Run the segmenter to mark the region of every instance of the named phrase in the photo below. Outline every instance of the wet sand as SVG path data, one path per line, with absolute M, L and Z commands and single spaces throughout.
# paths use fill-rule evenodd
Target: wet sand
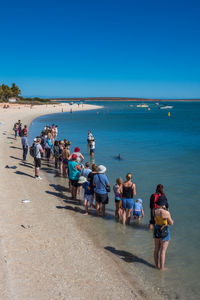
M 30 107 L 14 105 L 7 109 L 0 108 L 0 140 L 1 144 L 0 157 L 1 190 L 0 213 L 0 235 L 1 239 L 0 250 L 0 289 L 1 299 L 43 299 L 122 299 L 163 299 L 159 296 L 144 293 L 142 285 L 132 277 L 130 282 L 121 271 L 117 263 L 108 255 L 106 250 L 98 247 L 87 233 L 77 226 L 75 212 L 64 209 L 57 209 L 57 207 L 66 205 L 65 199 L 69 199 L 68 184 L 66 179 L 66 190 L 62 198 L 48 182 L 42 170 L 39 175 L 44 179 L 40 182 L 34 178 L 33 160 L 29 155 L 26 165 L 21 163 L 22 156 L 21 139 L 14 140 L 13 124 L 19 119 L 25 124 L 29 125 L 32 120 L 40 115 L 64 111 L 94 109 L 99 107 L 91 105 L 85 105 L 81 107 L 74 105 L 72 107 L 67 104 L 60 104 L 56 105 L 47 105 Z M 25 203 L 21 201 L 26 199 L 31 202 Z M 44 161 L 43 167 L 48 167 Z M 7 164 L 11 168 L 4 168 Z

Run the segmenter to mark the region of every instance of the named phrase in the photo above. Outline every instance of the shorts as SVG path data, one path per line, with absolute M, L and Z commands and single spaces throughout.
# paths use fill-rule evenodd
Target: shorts
M 63 164 L 68 165 L 68 159 L 63 159 Z
M 95 149 L 90 149 L 90 154 L 94 153 Z
M 96 202 L 104 204 L 108 204 L 108 194 L 107 193 L 105 194 L 101 194 L 95 193 L 96 197 Z
M 122 208 L 125 209 L 132 209 L 133 207 L 133 198 L 122 198 Z
M 75 187 L 78 187 L 78 180 L 74 180 L 70 179 L 71 185 Z
M 84 200 L 89 202 L 89 203 L 93 204 L 94 199 L 94 195 L 90 195 L 86 194 L 84 196 Z
M 141 211 L 135 211 L 134 209 L 133 214 L 133 216 L 140 217 L 141 217 Z
M 35 166 L 36 168 L 40 168 L 41 166 L 41 158 L 34 157 L 36 158 L 34 158 Z
M 120 198 L 115 197 L 115 203 L 119 203 L 121 200 Z
M 168 225 L 167 227 L 168 235 L 164 238 L 160 238 L 160 239 L 162 242 L 167 241 L 171 240 L 170 239 L 170 230 Z M 163 226 L 155 225 L 154 230 L 153 236 L 155 239 L 155 232 L 156 228 L 160 228 Z

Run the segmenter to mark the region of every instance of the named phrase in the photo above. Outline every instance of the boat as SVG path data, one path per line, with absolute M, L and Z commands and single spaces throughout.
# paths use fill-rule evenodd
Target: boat
M 158 106 L 160 104 L 157 102 L 154 104 Z
M 146 104 L 139 104 L 137 105 L 136 106 L 136 107 L 141 108 L 146 108 L 150 107 Z
M 160 106 L 160 109 L 173 109 L 173 106 L 167 105 L 163 106 Z

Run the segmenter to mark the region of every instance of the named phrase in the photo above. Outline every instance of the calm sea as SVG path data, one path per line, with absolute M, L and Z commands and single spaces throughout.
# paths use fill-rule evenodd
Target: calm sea
M 154 287 L 167 297 L 174 299 L 199 299 L 200 258 L 199 254 L 200 244 L 200 191 L 199 187 L 200 181 L 200 103 L 192 102 L 180 102 L 166 103 L 175 107 L 170 110 L 171 116 L 168 116 L 168 110 L 161 110 L 154 104 L 149 104 L 150 111 L 145 108 L 137 108 L 128 106 L 138 104 L 134 102 L 101 102 L 93 104 L 104 105 L 104 109 L 86 112 L 64 113 L 43 116 L 33 121 L 30 130 L 31 140 L 39 133 L 45 125 L 55 123 L 59 128 L 59 139 L 69 138 L 72 143 L 71 150 L 76 146 L 80 147 L 82 153 L 85 157 L 85 161 L 90 160 L 86 141 L 89 128 L 95 136 L 96 142 L 95 163 L 106 165 L 109 181 L 113 186 L 117 177 L 125 178 L 127 172 L 133 173 L 137 191 L 137 196 L 144 200 L 145 219 L 139 224 L 132 224 L 125 228 L 114 220 L 114 207 L 113 192 L 110 193 L 110 201 L 107 207 L 108 216 L 104 220 L 93 217 L 84 217 L 77 213 L 77 222 L 83 230 L 87 230 L 96 241 L 110 253 L 130 278 L 141 277 L 146 284 Z M 155 191 L 157 183 L 162 183 L 169 202 L 171 214 L 175 224 L 171 228 L 171 240 L 167 252 L 166 265 L 170 270 L 162 273 L 152 268 L 153 260 L 153 251 L 154 245 L 152 235 L 147 229 L 149 218 L 149 197 Z M 64 179 L 52 177 L 51 180 L 65 184 Z M 120 153 L 121 161 L 116 158 Z

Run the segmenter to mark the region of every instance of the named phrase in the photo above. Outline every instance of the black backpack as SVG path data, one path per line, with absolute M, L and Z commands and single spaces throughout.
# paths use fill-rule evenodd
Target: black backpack
M 35 157 L 36 156 L 36 152 L 35 145 L 34 142 L 30 148 L 30 156 Z

